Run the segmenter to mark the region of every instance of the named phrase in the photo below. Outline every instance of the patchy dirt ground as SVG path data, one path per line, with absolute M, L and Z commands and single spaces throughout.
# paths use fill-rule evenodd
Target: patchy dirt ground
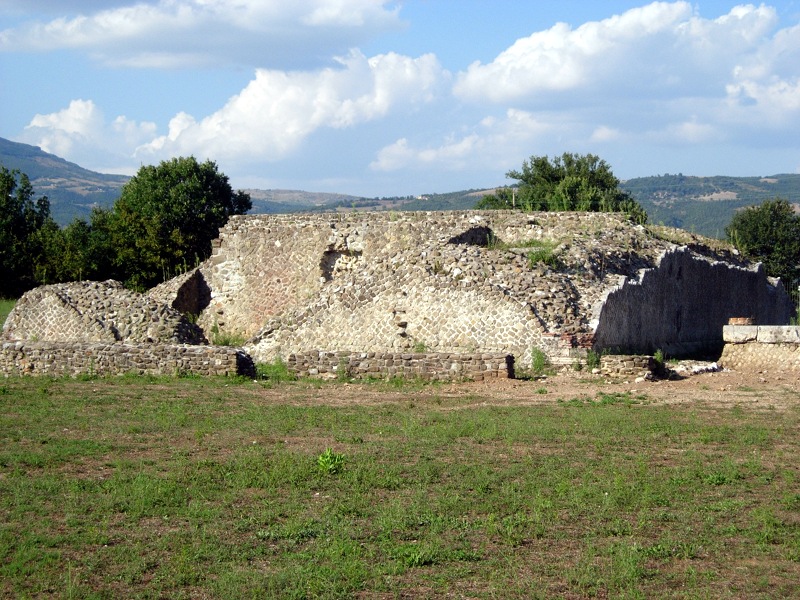
M 504 380 L 423 386 L 416 387 L 412 383 L 395 390 L 387 384 L 374 383 L 370 384 L 358 383 L 333 385 L 302 382 L 291 392 L 284 386 L 261 391 L 265 396 L 301 404 L 327 404 L 336 405 L 357 404 L 368 405 L 401 402 L 420 402 L 449 399 L 456 401 L 458 407 L 470 406 L 468 400 L 474 399 L 476 406 L 542 405 L 578 398 L 589 400 L 597 398 L 599 394 L 628 393 L 632 398 L 653 404 L 696 404 L 711 408 L 737 407 L 781 411 L 800 408 L 800 373 L 784 372 L 750 372 L 722 371 L 691 374 L 692 367 L 706 365 L 695 363 L 682 363 L 671 367 L 676 370 L 670 379 L 636 382 L 634 378 L 608 378 L 581 372 L 567 371 L 535 379 Z

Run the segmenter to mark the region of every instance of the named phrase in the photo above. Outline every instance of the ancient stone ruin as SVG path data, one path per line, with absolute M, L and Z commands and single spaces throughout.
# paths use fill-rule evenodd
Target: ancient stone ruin
M 148 374 L 198 373 L 203 374 L 247 374 L 253 371 L 252 361 L 240 350 L 210 347 L 201 329 L 178 311 L 147 296 L 123 288 L 118 281 L 80 282 L 43 286 L 26 293 L 16 304 L 4 324 L 0 369 L 6 374 L 29 374 L 74 375 L 84 373 L 119 374 L 129 373 Z
M 110 342 L 120 342 L 134 344 L 208 344 L 201 328 L 191 323 L 178 310 L 158 302 L 147 296 L 126 289 L 117 281 L 81 282 L 41 286 L 23 295 L 9 315 L 4 326 L 4 338 L 20 340 Z
M 781 283 L 767 278 L 762 266 L 744 262 L 733 251 L 682 231 L 633 225 L 620 215 L 596 213 L 524 213 L 507 211 L 234 216 L 221 231 L 211 258 L 195 271 L 152 290 L 151 295 L 195 315 L 205 331 L 224 331 L 248 339 L 245 348 L 258 362 L 314 351 L 364 353 L 491 353 L 514 356 L 518 366 L 530 366 L 534 349 L 546 353 L 554 363 L 571 363 L 589 348 L 651 354 L 658 349 L 673 355 L 722 347 L 722 328 L 731 316 L 749 316 L 760 324 L 786 324 L 793 309 Z
M 725 245 L 677 230 L 633 225 L 620 215 L 596 213 L 525 213 L 510 211 L 442 212 L 234 216 L 221 231 L 210 258 L 194 270 L 152 289 L 146 301 L 110 284 L 91 284 L 98 299 L 75 302 L 73 288 L 42 288 L 22 330 L 19 319 L 10 319 L 4 336 L 25 331 L 24 337 L 53 340 L 99 340 L 152 345 L 154 340 L 193 345 L 222 335 L 244 339 L 243 348 L 256 362 L 283 361 L 303 374 L 410 375 L 444 379 L 507 377 L 544 355 L 555 365 L 570 365 L 585 360 L 588 349 L 647 355 L 659 349 L 672 356 L 722 348 L 722 329 L 731 317 L 749 317 L 757 325 L 787 324 L 793 308 L 781 283 L 766 277 L 763 266 L 750 264 Z M 162 329 L 141 328 L 153 311 L 164 317 Z M 633 360 L 612 360 L 611 364 L 641 364 Z M 45 329 L 45 322 L 60 323 L 55 329 Z M 74 314 L 64 307 L 82 305 Z
M 725 367 L 737 370 L 745 369 L 764 373 L 784 371 L 793 372 L 800 372 L 800 327 L 794 326 L 727 325 L 723 330 L 725 344 L 720 361 Z

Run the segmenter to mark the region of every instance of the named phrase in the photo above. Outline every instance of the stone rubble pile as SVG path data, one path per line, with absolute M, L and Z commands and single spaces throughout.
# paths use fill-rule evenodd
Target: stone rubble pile
M 77 282 L 43 286 L 33 289 L 22 296 L 8 316 L 3 328 L 3 340 L 112 342 L 144 343 L 207 344 L 203 331 L 196 325 L 191 323 L 178 311 L 165 304 L 161 304 L 145 295 L 125 289 L 121 283 L 109 280 L 104 282 Z

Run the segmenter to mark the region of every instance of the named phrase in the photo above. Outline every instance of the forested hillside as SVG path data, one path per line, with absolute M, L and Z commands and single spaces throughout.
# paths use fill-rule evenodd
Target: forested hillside
M 364 209 L 376 205 L 377 201 L 344 194 L 300 191 L 302 190 L 261 189 L 248 189 L 243 190 L 250 195 L 253 205 L 252 213 L 261 213 L 268 214 L 298 212 L 313 212 L 335 210 L 341 208 L 354 208 Z
M 632 179 L 622 183 L 621 187 L 632 195 L 647 211 L 650 222 L 686 229 L 704 235 L 721 238 L 725 235 L 724 231 L 736 211 L 748 206 L 760 204 L 767 200 L 779 197 L 800 207 L 800 174 L 780 174 L 767 177 L 732 177 L 728 176 L 700 177 L 664 174 L 664 175 Z
M 77 217 L 87 219 L 93 206 L 108 207 L 118 198 L 122 187 L 130 178 L 122 175 L 110 175 L 94 172 L 49 153 L 44 152 L 38 147 L 15 142 L 0 138 L 0 164 L 10 170 L 18 170 L 28 176 L 37 196 L 47 196 L 50 201 L 52 216 L 58 224 L 65 225 Z

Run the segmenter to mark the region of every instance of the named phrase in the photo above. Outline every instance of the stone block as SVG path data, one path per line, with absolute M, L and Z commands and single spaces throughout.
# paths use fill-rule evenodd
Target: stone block
M 741 326 L 725 325 L 723 328 L 723 340 L 727 343 L 745 343 L 751 341 L 757 340 L 759 327 L 755 326 Z
M 761 326 L 757 328 L 758 330 L 757 340 L 759 343 L 774 344 L 779 343 L 796 344 L 800 344 L 800 327 L 794 326 Z

